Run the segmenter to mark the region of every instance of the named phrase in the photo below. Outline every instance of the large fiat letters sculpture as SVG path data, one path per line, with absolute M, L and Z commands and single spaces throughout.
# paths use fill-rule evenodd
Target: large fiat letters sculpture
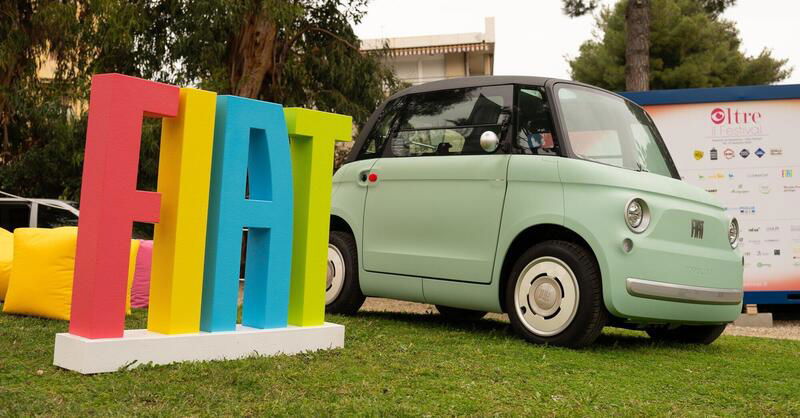
M 277 104 L 158 83 L 116 74 L 102 74 L 92 79 L 70 331 L 56 336 L 54 364 L 84 373 L 114 371 L 120 366 L 193 360 L 230 359 L 256 354 L 291 353 L 343 346 L 344 327 L 324 322 L 325 271 L 334 142 L 350 140 L 351 117 L 303 109 L 285 108 Z M 147 330 L 124 330 L 126 287 L 131 229 L 134 222 L 156 223 Z M 144 192 L 136 189 L 143 116 L 163 118 L 157 192 Z M 242 325 L 236 325 L 242 228 L 248 229 Z

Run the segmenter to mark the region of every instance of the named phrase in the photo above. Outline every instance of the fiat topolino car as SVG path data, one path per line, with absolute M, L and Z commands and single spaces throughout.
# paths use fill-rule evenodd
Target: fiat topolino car
M 476 77 L 435 82 L 409 88 L 389 98 L 368 120 L 346 163 L 334 176 L 326 301 L 328 312 L 355 313 L 368 295 L 434 304 L 442 315 L 461 320 L 481 318 L 487 312 L 506 312 L 515 331 L 531 342 L 577 347 L 593 342 L 605 326 L 644 329 L 653 338 L 690 343 L 712 343 L 741 312 L 743 260 L 737 249 L 738 224 L 702 189 L 683 183 L 653 122 L 643 109 L 621 96 L 591 86 L 563 80 L 529 77 Z

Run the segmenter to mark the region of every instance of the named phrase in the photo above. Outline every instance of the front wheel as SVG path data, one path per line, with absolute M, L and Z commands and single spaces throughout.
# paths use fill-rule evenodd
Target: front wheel
M 340 231 L 331 231 L 329 236 L 327 276 L 325 297 L 326 301 L 326 311 L 331 313 L 350 314 L 356 313 L 364 302 L 366 298 L 361 291 L 358 276 L 357 251 L 355 240 L 351 234 Z
M 552 240 L 540 243 L 527 250 L 517 261 L 506 284 L 505 293 L 506 308 L 513 329 L 528 341 L 536 343 L 570 347 L 580 347 L 593 343 L 606 323 L 607 314 L 603 303 L 601 278 L 598 266 L 591 253 L 581 246 L 565 241 Z
M 653 327 L 646 329 L 647 334 L 653 339 L 658 341 L 682 343 L 687 344 L 697 344 L 708 345 L 714 342 L 724 331 L 727 325 L 682 325 L 675 328 L 659 327 Z

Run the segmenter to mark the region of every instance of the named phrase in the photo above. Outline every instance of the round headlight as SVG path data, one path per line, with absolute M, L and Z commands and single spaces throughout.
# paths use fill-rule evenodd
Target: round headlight
M 644 231 L 648 227 L 649 221 L 649 213 L 648 208 L 645 202 L 638 198 L 634 198 L 627 203 L 624 214 L 626 223 L 633 232 L 640 233 Z
M 728 233 L 728 239 L 731 247 L 735 249 L 738 245 L 739 231 L 739 226 L 738 222 L 736 218 L 732 218 L 729 224 Z

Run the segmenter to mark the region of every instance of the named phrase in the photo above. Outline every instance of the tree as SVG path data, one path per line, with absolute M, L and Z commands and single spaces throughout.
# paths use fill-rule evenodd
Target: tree
M 694 0 L 650 0 L 649 58 L 648 79 L 650 89 L 660 89 L 765 84 L 782 80 L 790 75 L 792 69 L 787 67 L 787 60 L 773 58 L 770 50 L 764 49 L 756 56 L 746 56 L 740 51 L 741 41 L 734 23 L 720 18 L 720 13 L 734 2 L 729 0 L 702 1 Z M 617 91 L 632 90 L 626 69 L 629 53 L 627 13 L 629 2 L 622 0 L 610 8 L 602 8 L 597 16 L 598 36 L 581 45 L 578 57 L 569 61 L 572 77 L 576 80 Z
M 150 1 L 91 0 L 79 1 L 38 0 L 6 2 L 0 4 L 0 91 L 0 124 L 2 128 L 2 146 L 0 156 L 0 189 L 27 196 L 77 199 L 80 188 L 86 125 L 85 104 L 88 99 L 90 74 L 102 72 L 118 72 L 146 78 L 156 78 L 161 69 L 166 43 L 164 37 L 148 42 L 139 42 L 147 33 L 164 32 L 164 24 L 159 22 L 163 5 Z M 148 120 L 143 131 L 142 184 L 155 184 L 155 167 L 158 153 L 157 144 L 158 125 Z
M 652 7 L 651 0 L 624 0 L 618 2 L 615 8 L 618 12 L 623 6 L 625 21 L 624 27 L 625 41 L 624 67 L 625 83 L 625 90 L 632 91 L 645 91 L 650 89 L 650 40 Z M 595 10 L 598 5 L 598 0 L 563 0 L 563 12 L 571 17 L 581 16 Z M 726 8 L 734 4 L 736 0 L 693 0 L 694 3 L 710 15 L 716 17 Z
M 0 135 L 2 139 L 0 150 L 0 164 L 8 161 L 16 149 L 35 138 L 37 127 L 48 124 L 48 120 L 65 115 L 60 107 L 51 105 L 51 101 L 70 96 L 70 92 L 63 91 L 69 86 L 64 81 L 66 66 L 58 66 L 52 69 L 55 77 L 46 84 L 37 77 L 38 61 L 42 56 L 66 57 L 78 25 L 75 6 L 56 1 L 20 2 L 7 2 L 0 3 L 0 89 Z
M 384 91 L 394 89 L 398 83 L 391 70 L 381 64 L 378 54 L 366 54 L 359 51 L 359 42 L 351 26 L 359 22 L 365 12 L 366 0 L 249 0 L 238 2 L 223 0 L 172 0 L 176 11 L 171 25 L 176 41 L 170 48 L 170 62 L 182 64 L 174 70 L 179 81 L 237 95 L 282 103 L 288 106 L 303 106 L 349 114 L 359 123 L 364 121 L 384 97 Z
M 0 160 L 0 189 L 28 196 L 78 199 L 86 124 L 85 105 L 92 73 L 117 72 L 159 81 L 197 86 L 225 94 L 231 94 L 351 115 L 361 124 L 397 81 L 389 69 L 382 65 L 377 54 L 362 54 L 352 27 L 364 14 L 366 0 L 73 0 L 22 0 L 0 4 L 0 46 L 0 134 L 3 138 Z M 156 182 L 160 122 L 146 119 L 143 134 L 139 189 L 154 190 Z M 41 60 L 52 57 L 56 71 L 46 80 L 37 76 Z

